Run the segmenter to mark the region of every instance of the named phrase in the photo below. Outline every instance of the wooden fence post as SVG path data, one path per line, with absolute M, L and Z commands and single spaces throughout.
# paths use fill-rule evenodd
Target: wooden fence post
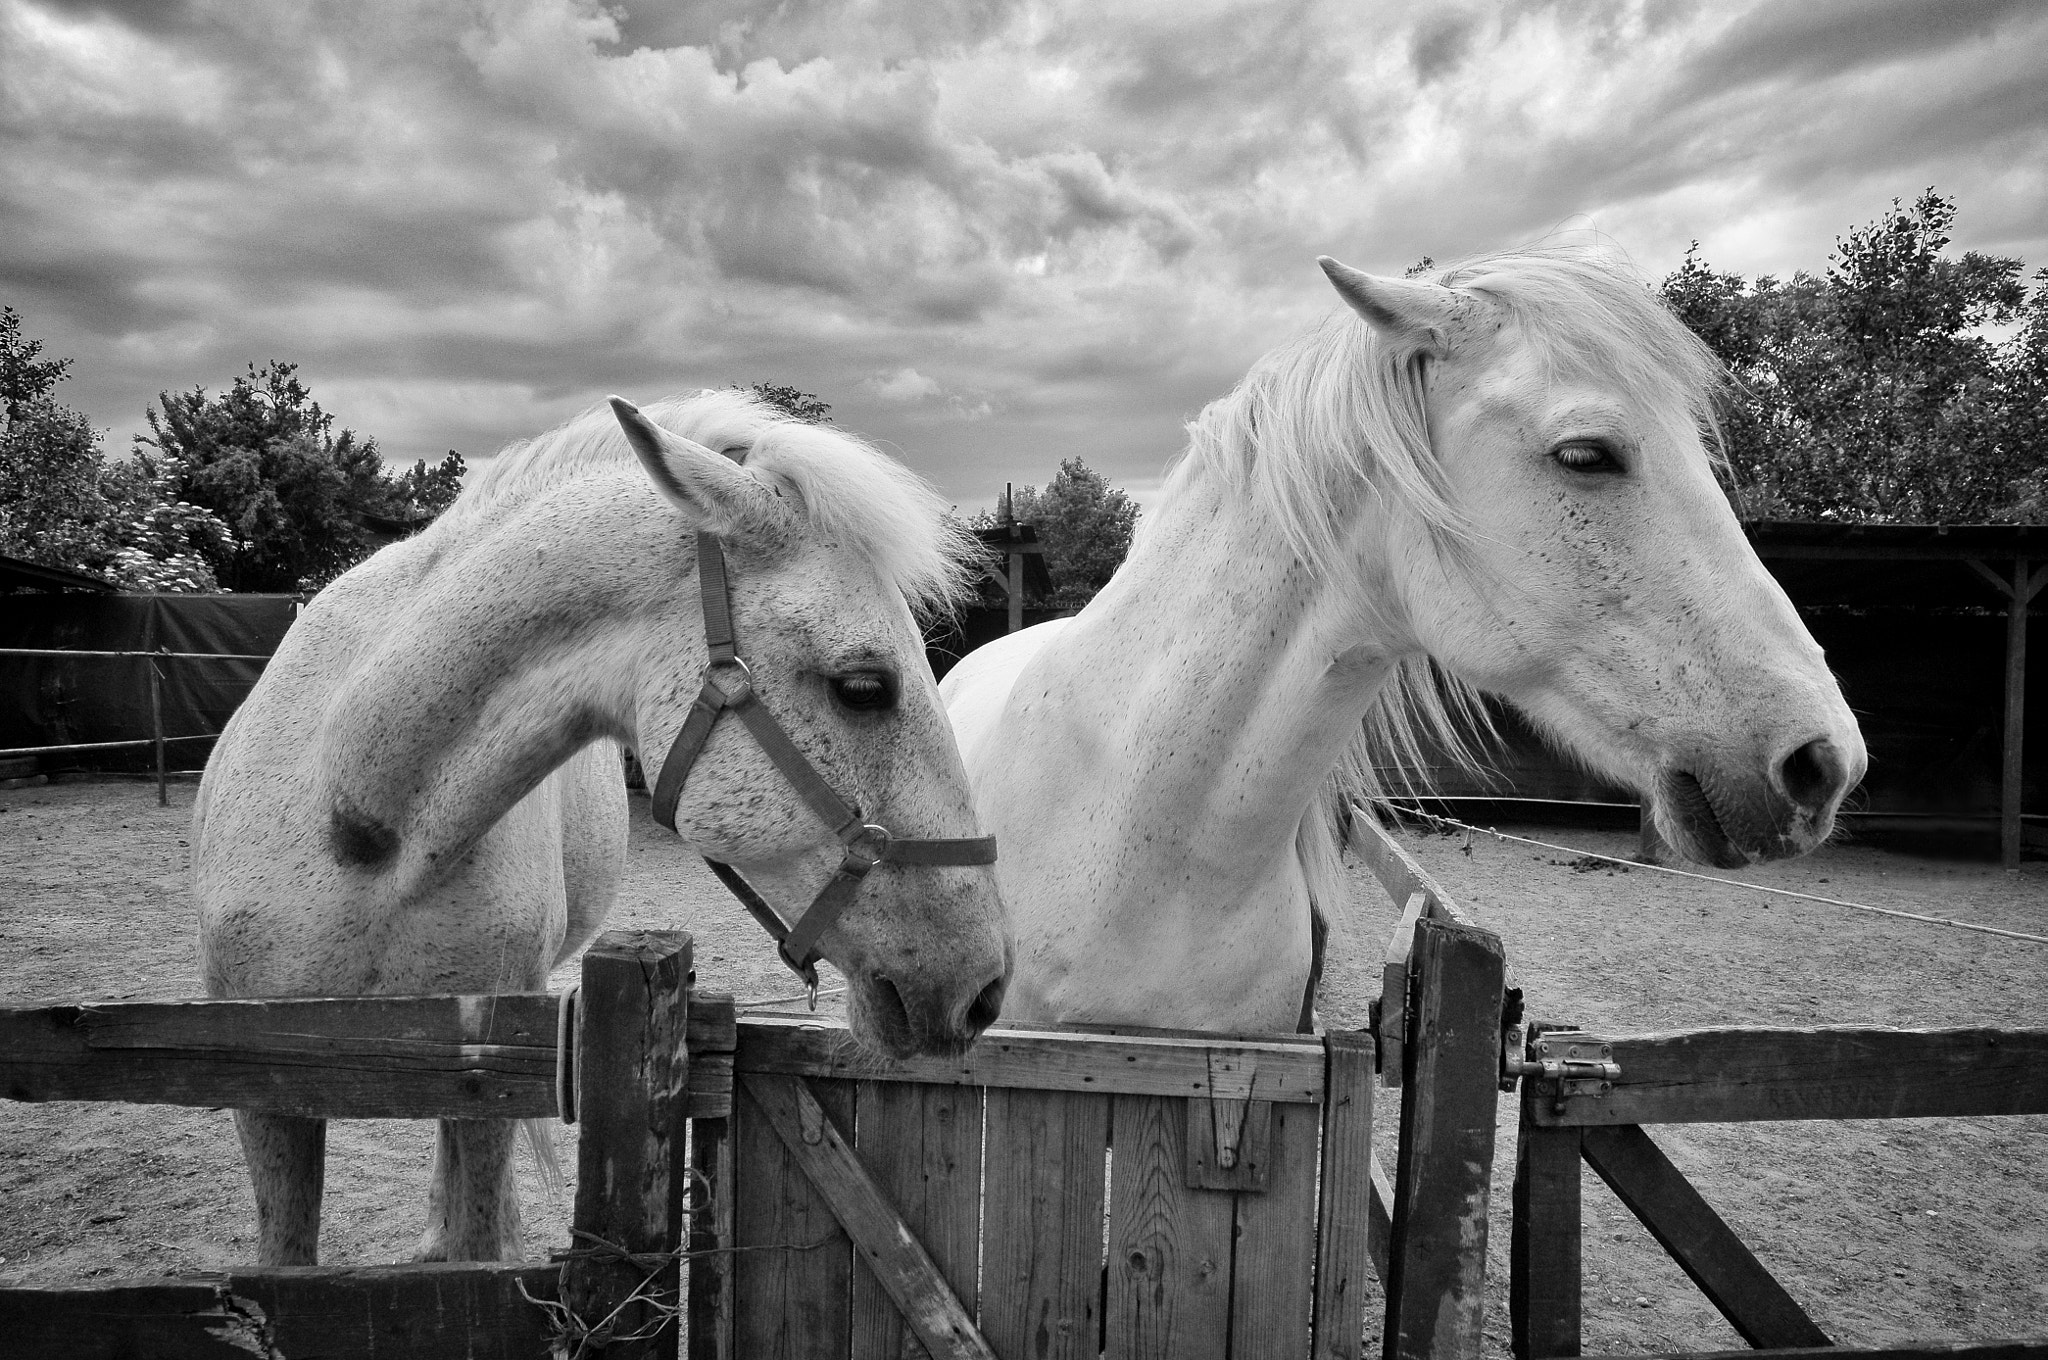
M 1499 937 L 1478 927 L 1425 918 L 1418 922 L 1410 969 L 1416 987 L 1413 1029 L 1408 1036 L 1389 1262 L 1383 1355 L 1389 1360 L 1475 1360 L 1480 1355 L 1489 1193 L 1494 1146 L 1506 956 Z
M 583 1326 L 612 1338 L 602 1349 L 607 1359 L 675 1354 L 684 1188 L 673 1174 L 685 1132 L 688 1052 L 686 1038 L 692 947 L 687 933 L 611 931 L 590 947 L 583 960 L 575 1070 L 580 1131 L 571 1253 L 563 1271 L 563 1301 Z
M 150 702 L 151 708 L 157 790 L 160 807 L 168 807 L 165 744 L 161 706 L 162 677 L 156 659 L 151 656 L 148 660 Z
M 1542 1128 L 1531 1120 L 1530 1102 L 1553 1098 L 1537 1091 L 1532 1078 L 1525 1085 L 1519 1131 L 1510 1256 L 1511 1347 L 1517 1360 L 1544 1360 L 1581 1355 L 1582 1281 L 1581 1139 L 1579 1128 Z

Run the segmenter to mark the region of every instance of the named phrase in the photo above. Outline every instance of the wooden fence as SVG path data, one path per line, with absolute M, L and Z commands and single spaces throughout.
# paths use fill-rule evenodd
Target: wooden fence
M 1511 1323 L 1515 1355 L 1528 1359 L 1579 1355 L 1581 1315 L 1580 1161 L 1597 1173 L 1751 1346 L 1765 1350 L 1830 1347 L 1831 1341 L 1643 1130 L 1646 1124 L 1775 1120 L 1918 1118 L 2048 1113 L 2048 1029 L 1726 1028 L 1611 1038 L 1552 1027 L 1528 1040 L 1529 1060 L 1586 1064 L 1526 1082 L 1521 1104 L 1511 1260 Z M 1836 1356 L 1917 1357 L 1925 1347 L 1826 1350 Z M 2002 1354 L 2048 1357 L 2048 1340 L 1991 1346 Z
M 901 1356 L 909 1336 L 933 1356 L 1360 1356 L 1373 1269 L 1384 1281 L 1388 1357 L 1476 1355 L 1484 1267 L 1468 1246 L 1484 1226 L 1502 990 L 1499 944 L 1439 900 L 1410 923 L 1400 984 L 1382 1022 L 1409 1040 L 1380 1077 L 1406 1089 L 1395 1175 L 1380 1170 L 1370 1147 L 1379 1043 L 1372 1032 L 1269 1036 L 997 1028 L 960 1059 L 886 1062 L 856 1050 L 844 1026 L 805 1018 L 735 1015 L 730 997 L 690 997 L 688 936 L 609 934 L 588 952 L 572 1023 L 548 995 L 116 1003 L 0 1011 L 0 1086 L 10 1098 L 232 1106 L 315 1117 L 526 1118 L 561 1114 L 565 1090 L 581 1128 L 572 1244 L 549 1263 L 265 1269 L 77 1288 L 0 1290 L 0 1333 L 22 1357 L 305 1355 L 344 1357 L 672 1354 L 684 1310 L 693 1357 Z
M 352 1268 L 260 1268 L 81 1287 L 0 1289 L 0 1333 L 8 1355 L 22 1360 L 316 1356 L 355 1360 L 424 1356 L 541 1358 L 559 1341 L 573 1354 L 589 1326 L 618 1339 L 605 1356 L 673 1353 L 682 1231 L 681 1116 L 730 1108 L 713 1063 L 692 1064 L 691 1049 L 731 1049 L 731 1004 L 690 1005 L 690 939 L 676 934 L 610 932 L 585 954 L 574 1044 L 559 1046 L 564 999 L 549 995 L 108 1003 L 0 1010 L 0 1090 L 16 1101 L 95 1100 L 248 1108 L 316 1117 L 535 1118 L 559 1114 L 558 1089 L 573 1089 L 580 1129 L 573 1246 L 548 1264 L 423 1264 Z

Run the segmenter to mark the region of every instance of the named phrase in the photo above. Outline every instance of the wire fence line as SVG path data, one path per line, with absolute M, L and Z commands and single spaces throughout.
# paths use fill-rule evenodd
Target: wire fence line
M 1673 876 L 1724 885 L 1742 890 L 1816 902 L 1848 909 L 2046 945 L 2046 936 L 1842 899 L 1674 868 L 1638 859 L 1624 858 L 1505 832 L 1434 814 L 1390 800 L 1375 798 L 1369 802 L 1398 816 L 1408 817 L 1491 837 L 1504 842 L 1533 846 L 1618 865 L 1631 870 L 1644 869 Z M 1371 815 L 1371 810 L 1354 804 L 1354 809 Z
M 148 662 L 151 733 L 150 737 L 113 741 L 76 743 L 0 749 L 0 760 L 86 752 L 154 747 L 159 806 L 168 806 L 166 748 L 170 743 L 217 739 L 218 733 L 166 735 L 163 729 L 162 696 L 163 674 L 161 661 L 227 661 L 268 663 L 270 655 L 203 652 L 174 652 L 161 648 L 152 651 L 45 648 L 0 648 L 0 657 L 53 658 L 141 659 Z

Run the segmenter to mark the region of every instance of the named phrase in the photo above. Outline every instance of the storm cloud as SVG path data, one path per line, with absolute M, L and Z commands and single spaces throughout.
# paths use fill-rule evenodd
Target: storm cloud
M 1600 232 L 1656 277 L 1696 238 L 1714 265 L 1749 273 L 1821 268 L 1836 234 L 1932 184 L 1960 199 L 1959 245 L 2048 260 L 2048 11 L 2011 1 L 1712 4 L 1000 3 L 587 4 L 566 0 L 268 6 L 0 0 L 0 296 L 75 369 L 61 393 L 124 443 L 158 390 L 225 385 L 248 361 L 295 360 L 325 406 L 404 462 L 456 448 L 475 460 L 616 390 L 640 397 L 728 382 L 783 381 L 821 394 L 846 426 L 884 439 L 966 505 L 987 504 L 1004 481 L 1040 482 L 1074 453 L 1143 495 L 1180 445 L 1178 425 L 1267 350 L 1333 306 L 1312 259 L 1326 252 L 1380 272 L 1576 229 Z

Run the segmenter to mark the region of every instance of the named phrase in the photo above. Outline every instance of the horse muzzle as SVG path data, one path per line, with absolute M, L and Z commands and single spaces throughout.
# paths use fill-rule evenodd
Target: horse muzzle
M 1726 869 L 1797 856 L 1813 850 L 1830 836 L 1839 804 L 1861 779 L 1867 762 L 1860 738 L 1843 744 L 1826 736 L 1799 741 L 1772 759 L 1744 768 L 1709 759 L 1666 768 L 1658 775 L 1651 799 L 1655 826 L 1665 841 L 1685 859 Z

